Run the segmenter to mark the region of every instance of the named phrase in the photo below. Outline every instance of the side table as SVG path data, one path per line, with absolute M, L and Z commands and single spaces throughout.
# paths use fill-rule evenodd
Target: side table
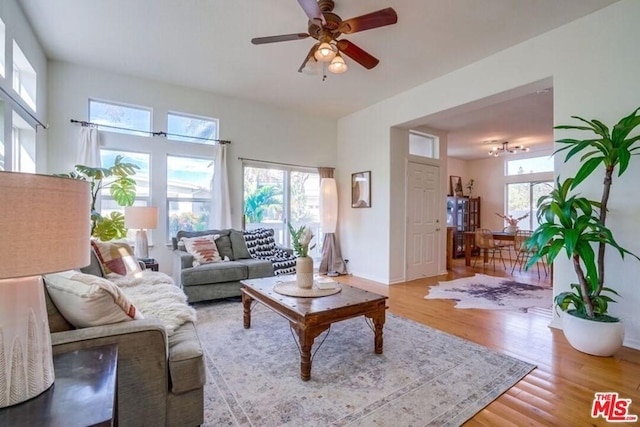
M 148 258 L 146 259 L 141 259 L 141 261 L 145 264 L 145 268 L 154 271 L 159 271 L 159 265 L 156 259 Z
M 54 355 L 55 381 L 51 388 L 34 398 L 13 406 L 0 409 L 0 426 L 7 426 L 112 426 L 117 424 L 117 344 L 90 348 Z

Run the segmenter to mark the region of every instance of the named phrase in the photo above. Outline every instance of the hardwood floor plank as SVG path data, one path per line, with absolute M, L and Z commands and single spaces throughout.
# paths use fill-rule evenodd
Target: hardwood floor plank
M 503 310 L 456 309 L 454 300 L 424 300 L 430 286 L 442 281 L 471 276 L 475 273 L 508 277 L 543 286 L 551 286 L 550 278 L 542 274 L 539 280 L 536 272 L 518 272 L 510 277 L 510 270 L 475 269 L 464 267 L 464 259 L 456 259 L 450 272 L 445 275 L 387 286 L 354 276 L 339 276 L 338 281 L 388 296 L 389 312 L 477 343 L 538 366 L 517 384 L 469 420 L 465 426 L 529 426 L 607 425 L 605 419 L 591 419 L 591 408 L 595 391 L 617 391 L 622 398 L 632 399 L 630 413 L 640 415 L 640 351 L 624 347 L 611 358 L 590 356 L 574 350 L 567 342 L 561 330 L 549 327 L 553 314 L 550 301 L 549 307 L 529 309 L 527 313 Z

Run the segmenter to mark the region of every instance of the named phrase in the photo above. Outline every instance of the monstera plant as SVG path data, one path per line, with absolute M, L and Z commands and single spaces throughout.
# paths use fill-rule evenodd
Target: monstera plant
M 555 298 L 555 305 L 565 312 L 562 319 L 565 336 L 574 347 L 587 353 L 604 356 L 613 354 L 622 344 L 624 329 L 618 319 L 608 314 L 609 303 L 614 302 L 613 296 L 619 295 L 611 285 L 605 285 L 605 251 L 608 246 L 616 249 L 622 258 L 627 254 L 639 260 L 637 256 L 618 244 L 611 231 L 606 225 L 608 206 L 614 180 L 628 170 L 633 155 L 638 155 L 640 135 L 631 135 L 640 124 L 639 108 L 610 128 L 598 120 L 589 120 L 576 116 L 571 116 L 583 124 L 557 126 L 556 129 L 591 132 L 593 136 L 588 139 L 561 139 L 556 142 L 562 145 L 554 154 L 567 151 L 564 163 L 578 155 L 581 164 L 576 174 L 561 182 L 559 178 L 556 189 L 538 201 L 537 217 L 540 225 L 526 243 L 527 247 L 536 252 L 528 261 L 528 268 L 545 256 L 550 264 L 562 252 L 570 259 L 578 282 L 571 284 L 571 291 L 560 292 Z M 584 181 L 595 173 L 603 173 L 604 177 L 601 197 L 599 201 L 588 199 L 575 192 Z M 574 325 L 579 325 L 578 333 L 574 334 Z
M 93 167 L 82 165 L 75 165 L 75 171 L 65 174 L 58 175 L 90 182 L 91 198 L 91 235 L 96 238 L 105 241 L 126 237 L 127 230 L 124 221 L 124 215 L 119 212 L 114 212 L 104 217 L 96 208 L 96 202 L 103 189 L 109 189 L 110 194 L 119 206 L 132 206 L 136 196 L 136 181 L 131 177 L 139 167 L 133 163 L 123 162 L 123 157 L 119 155 L 115 158 L 113 166 L 107 167 Z

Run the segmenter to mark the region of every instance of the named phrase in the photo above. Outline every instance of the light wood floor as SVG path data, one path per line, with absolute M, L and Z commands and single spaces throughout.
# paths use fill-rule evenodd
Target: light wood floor
M 600 426 L 608 425 L 603 418 L 592 419 L 590 413 L 595 392 L 618 392 L 621 398 L 632 399 L 630 413 L 640 415 L 640 351 L 624 347 L 611 358 L 602 358 L 583 354 L 570 347 L 560 330 L 548 327 L 552 314 L 551 309 L 533 309 L 526 313 L 497 310 L 456 309 L 452 300 L 426 300 L 427 289 L 439 280 L 448 280 L 471 275 L 475 272 L 500 276 L 510 276 L 510 269 L 506 272 L 498 266 L 496 273 L 490 268 L 482 269 L 479 264 L 475 270 L 464 266 L 464 259 L 457 259 L 449 275 L 397 284 L 389 287 L 353 276 L 341 276 L 339 281 L 388 296 L 389 311 L 400 316 L 411 319 L 480 344 L 536 365 L 535 369 L 517 384 L 467 422 L 465 426 Z M 543 275 L 539 282 L 536 271 L 519 273 L 516 269 L 515 276 L 524 279 L 529 283 L 541 283 L 550 286 L 550 280 Z

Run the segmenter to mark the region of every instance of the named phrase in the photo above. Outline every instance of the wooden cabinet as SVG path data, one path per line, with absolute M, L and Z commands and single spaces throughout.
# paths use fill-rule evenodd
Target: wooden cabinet
M 451 196 L 447 198 L 447 227 L 453 227 L 452 257 L 464 257 L 465 247 L 465 243 L 464 232 L 469 231 L 474 231 L 480 227 L 480 197 L 476 198 Z

